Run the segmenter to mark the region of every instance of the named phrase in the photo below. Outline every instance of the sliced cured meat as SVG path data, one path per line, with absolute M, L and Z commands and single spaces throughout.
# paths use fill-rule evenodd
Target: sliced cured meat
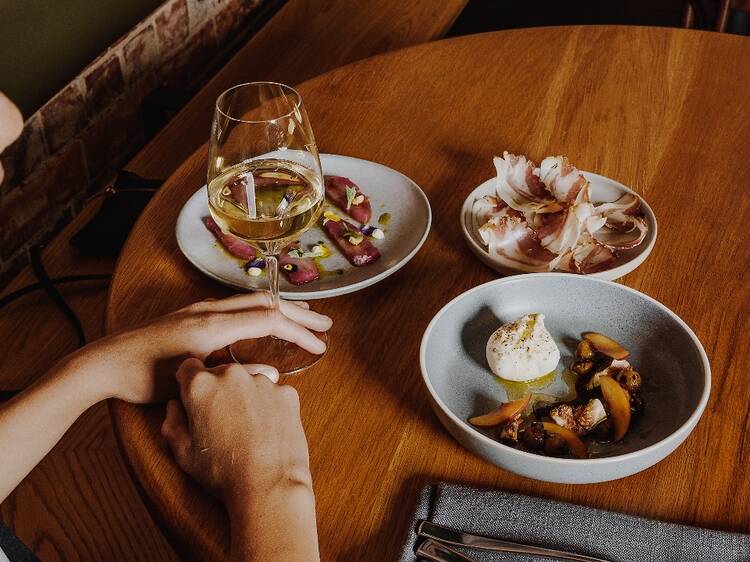
M 595 207 L 595 212 L 604 218 L 606 222 L 601 229 L 597 230 L 594 235 L 597 240 L 613 249 L 629 249 L 640 245 L 648 233 L 648 225 L 642 215 L 640 208 L 640 198 L 631 194 L 625 194 L 615 202 L 603 203 Z
M 497 173 L 496 188 L 498 196 L 511 208 L 524 212 L 553 212 L 558 211 L 562 208 L 535 173 L 534 163 L 521 156 L 511 154 L 506 151 L 502 157 L 495 157 L 494 162 Z
M 370 220 L 372 215 L 371 204 L 369 200 L 355 183 L 348 178 L 340 176 L 325 176 L 325 189 L 327 198 L 334 204 L 354 219 L 363 224 L 367 224 Z
M 603 228 L 595 232 L 594 236 L 596 240 L 609 247 L 616 250 L 622 250 L 634 248 L 642 243 L 648 232 L 648 226 L 644 219 L 639 217 L 632 217 L 629 222 L 614 226 L 608 221 Z
M 571 165 L 566 157 L 562 156 L 544 158 L 538 172 L 539 178 L 556 200 L 562 203 L 588 202 L 588 182 L 578 169 Z
M 364 237 L 356 226 L 342 219 L 324 219 L 323 225 L 328 235 L 351 264 L 358 267 L 370 264 L 378 260 L 381 255 L 379 251 L 368 239 Z M 358 244 L 351 244 L 350 239 L 360 240 Z
M 217 239 L 227 252 L 233 256 L 243 260 L 249 261 L 254 259 L 258 252 L 250 245 L 237 237 L 223 232 L 219 226 L 211 216 L 203 216 L 202 220 L 207 229 L 212 232 Z
M 479 233 L 488 248 L 489 253 L 494 256 L 506 266 L 527 271 L 547 271 L 553 268 L 556 255 L 542 246 L 535 231 L 529 227 L 523 215 L 508 207 L 504 207 L 479 229 Z
M 478 199 L 476 199 L 472 207 L 472 223 L 475 232 L 478 232 L 480 227 L 485 224 L 497 213 L 503 208 L 508 206 L 498 197 L 488 195 Z
M 279 257 L 279 265 L 281 270 L 287 277 L 290 282 L 295 285 L 302 285 L 311 282 L 320 278 L 320 273 L 314 260 L 310 258 L 294 257 L 290 256 L 290 251 L 294 254 L 295 251 L 299 252 L 300 248 L 299 243 L 294 243 L 283 250 Z
M 575 247 L 564 254 L 557 265 L 558 269 L 564 271 L 587 274 L 594 273 L 608 269 L 613 266 L 616 259 L 614 251 L 595 239 L 587 236 L 585 239 L 580 241 Z
M 601 203 L 595 207 L 595 212 L 614 222 L 626 222 L 630 217 L 637 216 L 643 216 L 640 210 L 641 202 L 639 197 L 629 193 L 626 193 L 614 202 Z
M 536 231 L 543 247 L 556 254 L 563 254 L 575 247 L 582 235 L 586 233 L 596 232 L 604 225 L 604 219 L 595 214 L 593 205 L 589 203 L 581 203 L 568 206 L 561 212 L 548 214 L 536 214 L 528 221 Z

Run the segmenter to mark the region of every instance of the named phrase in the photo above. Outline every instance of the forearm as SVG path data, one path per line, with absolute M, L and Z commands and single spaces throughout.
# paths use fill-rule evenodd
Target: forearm
M 95 385 L 89 384 L 84 373 L 76 372 L 74 361 L 65 361 L 12 400 L 0 406 L 0 449 L 3 453 L 3 466 L 0 472 L 0 501 L 4 500 L 10 493 L 59 440 L 76 419 L 89 407 L 102 398 Z
M 294 481 L 289 481 L 265 492 L 257 491 L 250 496 L 237 498 L 228 505 L 230 517 L 232 557 L 233 562 L 265 562 L 269 560 L 283 560 L 287 562 L 314 562 L 319 560 L 319 554 L 314 495 L 311 484 Z

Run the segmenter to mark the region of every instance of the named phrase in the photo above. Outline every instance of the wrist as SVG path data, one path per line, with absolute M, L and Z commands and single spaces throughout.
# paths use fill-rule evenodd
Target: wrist
M 122 371 L 108 356 L 106 348 L 110 338 L 105 338 L 82 348 L 67 356 L 55 366 L 55 376 L 66 380 L 66 384 L 76 389 L 82 401 L 91 404 L 116 396 L 122 384 L 119 375 Z
M 251 469 L 243 472 L 242 480 L 231 486 L 222 495 L 222 499 L 231 515 L 234 511 L 240 516 L 244 512 L 264 509 L 270 501 L 288 494 L 306 494 L 313 495 L 312 478 L 308 467 L 302 466 L 281 471 L 277 474 L 269 474 L 264 470 Z
M 226 503 L 230 521 L 232 560 L 251 562 L 273 560 L 284 560 L 290 562 L 313 562 L 319 560 L 315 510 L 315 498 L 311 485 L 296 480 L 281 482 L 261 495 L 257 491 L 251 496 L 236 496 Z

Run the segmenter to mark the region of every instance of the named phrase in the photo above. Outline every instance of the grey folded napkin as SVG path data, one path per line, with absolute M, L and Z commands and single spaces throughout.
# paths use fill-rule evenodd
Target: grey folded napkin
M 411 529 L 399 562 L 415 562 L 414 548 L 417 540 L 415 529 L 418 519 L 425 519 L 464 531 L 522 543 L 535 545 L 608 559 L 614 562 L 709 562 L 750 562 L 750 535 L 723 532 L 656 521 L 592 508 L 494 490 L 478 489 L 450 483 L 442 483 L 426 488 L 422 491 Z M 472 549 L 456 548 L 479 562 L 549 562 L 554 559 L 525 555 L 494 553 Z

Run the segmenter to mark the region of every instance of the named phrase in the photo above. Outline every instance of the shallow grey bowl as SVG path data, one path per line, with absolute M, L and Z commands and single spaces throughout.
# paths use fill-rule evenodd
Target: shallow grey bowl
M 704 411 L 710 392 L 710 365 L 700 341 L 683 320 L 659 302 L 631 288 L 604 280 L 562 273 L 540 273 L 505 278 L 476 287 L 455 298 L 439 311 L 425 330 L 420 351 L 421 371 L 435 412 L 448 431 L 466 448 L 499 467 L 530 478 L 559 483 L 595 483 L 629 476 L 656 464 L 676 449 L 692 431 Z M 486 365 L 485 348 L 489 336 L 502 324 L 534 311 L 544 313 L 546 325 L 561 351 L 562 363 L 569 364 L 581 332 L 596 331 L 610 335 L 631 351 L 630 361 L 644 377 L 643 396 L 646 408 L 621 443 L 605 446 L 585 460 L 552 458 L 525 452 L 500 444 L 487 432 L 481 432 L 467 423 L 468 417 L 486 412 L 508 399 L 506 391 Z

